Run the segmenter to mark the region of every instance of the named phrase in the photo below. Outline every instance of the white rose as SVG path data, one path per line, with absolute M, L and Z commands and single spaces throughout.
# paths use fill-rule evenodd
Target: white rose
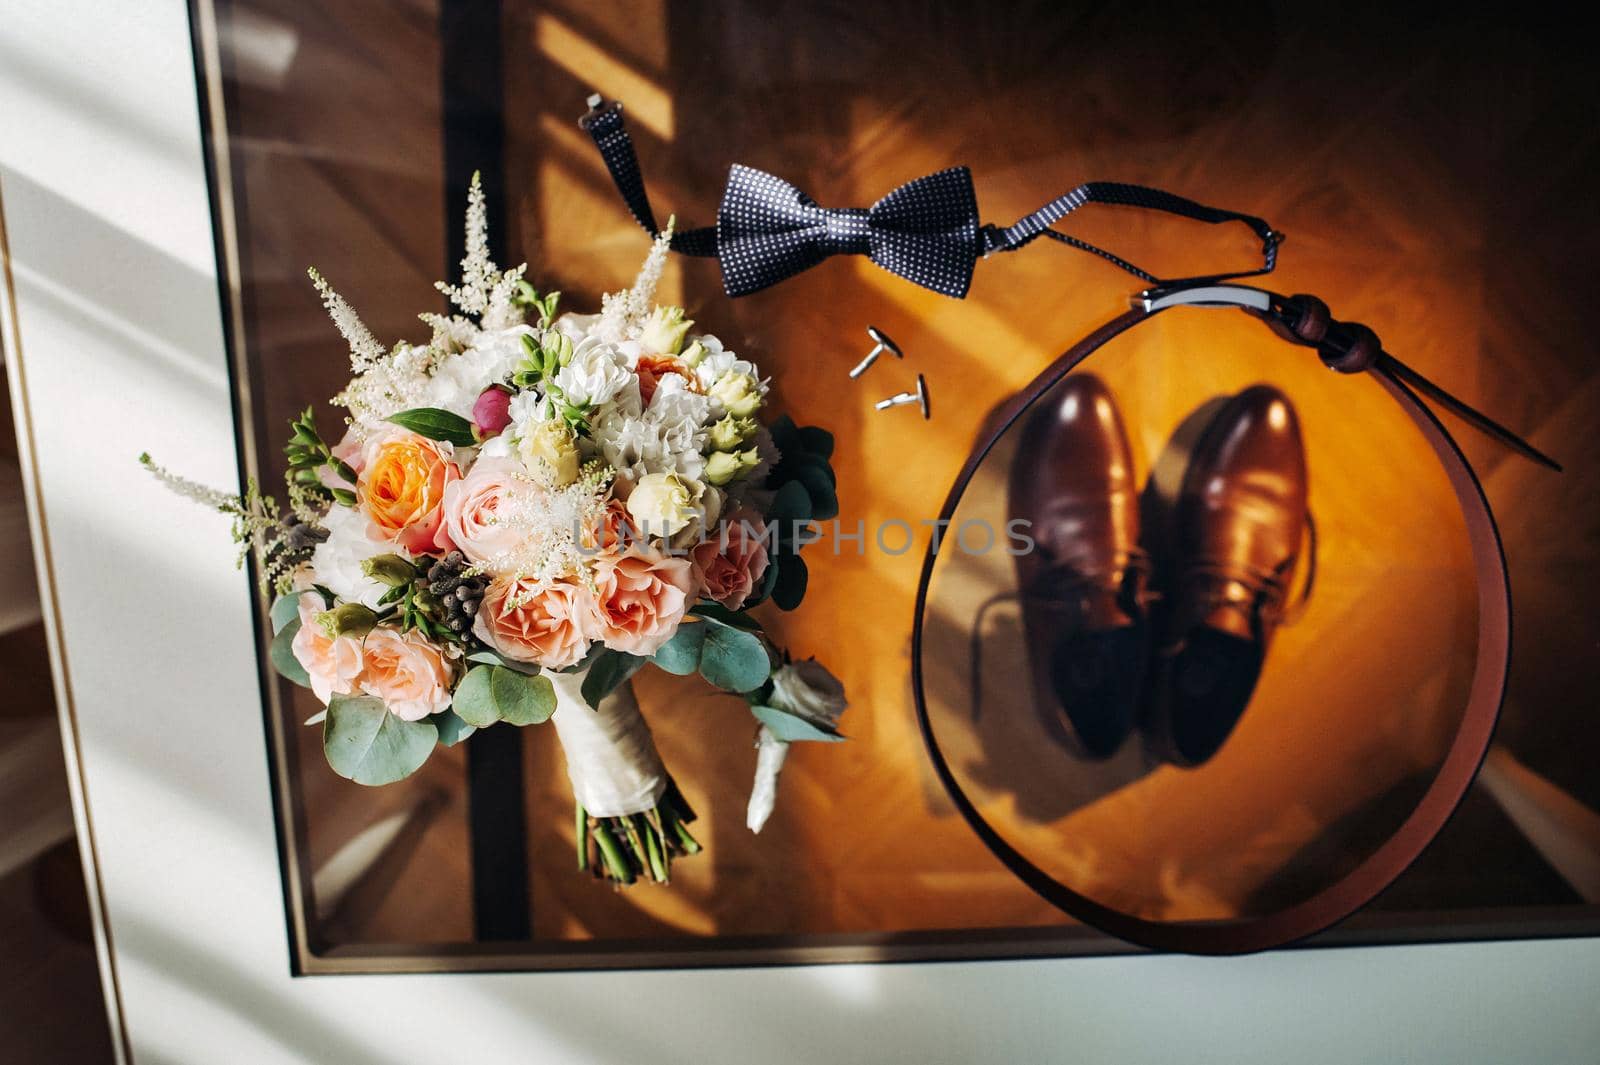
M 761 407 L 766 388 L 759 380 L 749 373 L 730 370 L 717 380 L 710 390 L 710 397 L 720 405 L 722 410 L 737 417 L 750 417 Z
M 314 549 L 310 562 L 315 582 L 329 588 L 340 600 L 361 603 L 376 610 L 380 598 L 389 591 L 387 586 L 365 574 L 362 568 L 363 561 L 378 555 L 393 553 L 396 549 L 393 543 L 372 538 L 368 533 L 369 523 L 361 509 L 334 504 L 323 521 L 331 536 Z
M 786 664 L 772 674 L 773 690 L 770 700 L 771 706 L 792 714 L 825 731 L 834 731 L 840 716 L 848 706 L 842 683 L 813 658 Z
M 638 530 L 649 535 L 667 537 L 679 531 L 695 517 L 694 498 L 696 494 L 692 485 L 673 473 L 653 473 L 640 478 L 628 496 L 626 506 L 630 517 Z
M 586 337 L 575 346 L 571 359 L 556 375 L 554 382 L 568 403 L 578 406 L 598 406 L 609 401 L 635 379 L 624 354 L 614 345 L 608 344 L 594 337 Z
M 704 353 L 697 356 L 694 367 L 703 390 L 708 390 L 722 377 L 729 372 L 748 374 L 758 378 L 757 369 L 752 362 L 738 358 L 734 352 L 725 349 L 718 338 L 712 335 L 704 335 L 694 338 Z

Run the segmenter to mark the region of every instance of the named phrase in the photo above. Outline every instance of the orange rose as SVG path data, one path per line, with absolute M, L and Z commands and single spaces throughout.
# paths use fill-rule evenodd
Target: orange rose
M 588 653 L 590 642 L 586 624 L 592 611 L 589 591 L 573 581 L 541 582 L 526 578 L 499 578 L 490 583 L 480 604 L 474 626 L 474 634 L 505 658 L 558 669 L 578 663 Z
M 366 635 L 362 648 L 366 665 L 360 681 L 362 690 L 382 700 L 390 712 L 403 720 L 415 721 L 447 709 L 451 700 L 453 674 L 441 648 L 415 630 L 404 632 L 379 626 Z
M 596 590 L 593 599 L 593 632 L 608 648 L 639 656 L 650 656 L 671 638 L 689 608 L 694 580 L 689 560 L 651 553 L 631 552 L 627 554 L 602 556 L 596 563 L 594 575 Z
M 398 429 L 371 436 L 363 445 L 361 470 L 357 482 L 358 501 L 367 513 L 375 538 L 394 542 L 415 554 L 450 550 L 453 546 L 442 522 L 442 505 L 446 486 L 462 476 L 452 459 L 453 446 Z
M 697 392 L 702 391 L 696 375 L 681 359 L 670 355 L 643 354 L 639 357 L 635 368 L 638 376 L 641 401 L 648 408 L 661 377 L 672 373 L 684 378 L 686 390 Z

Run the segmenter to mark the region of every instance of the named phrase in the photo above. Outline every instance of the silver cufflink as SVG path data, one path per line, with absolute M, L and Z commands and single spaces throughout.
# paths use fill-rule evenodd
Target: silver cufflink
M 897 358 L 904 358 L 903 352 L 893 340 L 875 327 L 869 326 L 867 332 L 876 345 L 865 358 L 850 371 L 848 376 L 852 379 L 856 379 L 870 367 L 880 356 L 883 352 L 888 351 Z
M 925 420 L 931 417 L 929 392 L 923 375 L 919 373 L 916 380 L 916 392 L 903 392 L 891 397 L 881 400 L 874 405 L 876 410 L 885 410 L 895 406 L 911 404 L 918 404 Z

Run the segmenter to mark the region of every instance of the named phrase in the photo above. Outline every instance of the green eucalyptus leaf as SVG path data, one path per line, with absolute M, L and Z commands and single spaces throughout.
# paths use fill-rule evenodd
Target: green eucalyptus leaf
M 832 433 L 819 427 L 813 426 L 798 427 L 797 434 L 798 442 L 807 453 L 819 456 L 825 459 L 830 458 L 834 450 L 835 441 Z
M 772 600 L 780 608 L 787 611 L 792 611 L 800 605 L 805 595 L 808 583 L 808 566 L 799 554 L 786 554 L 774 561 L 778 572 L 772 592 Z
M 476 727 L 468 724 L 449 708 L 440 713 L 430 716 L 427 720 L 433 723 L 438 733 L 438 742 L 448 747 L 453 746 L 476 731 Z
M 716 603 L 701 603 L 691 608 L 689 613 L 709 620 L 713 622 L 738 628 L 748 631 L 757 632 L 761 630 L 759 622 L 743 613 L 730 610 Z
M 468 661 L 498 666 L 523 674 L 537 675 L 541 673 L 541 668 L 536 664 L 516 661 L 508 659 L 491 650 L 481 650 L 466 656 Z
M 503 705 L 501 716 L 503 721 L 518 727 L 542 723 L 548 720 L 558 707 L 553 684 L 549 678 L 541 675 L 532 675 L 499 667 L 491 667 L 496 670 L 492 685 L 498 693 L 511 696 Z
M 706 633 L 713 627 L 707 623 L 682 624 L 675 634 L 655 653 L 652 660 L 658 667 L 671 674 L 685 676 L 695 673 L 699 668 L 703 643 Z
M 516 725 L 534 724 L 548 719 L 555 710 L 555 696 L 553 686 L 547 677 L 532 676 L 497 665 L 477 665 L 462 679 L 454 694 L 452 708 L 463 721 L 475 727 L 484 727 L 503 720 Z
M 329 765 L 341 776 L 363 785 L 378 786 L 401 780 L 413 773 L 427 760 L 438 740 L 438 730 L 430 720 L 407 722 L 390 713 L 381 700 L 368 696 L 335 696 L 330 702 L 324 726 L 324 749 Z
M 581 688 L 582 697 L 591 708 L 598 706 L 599 702 L 640 669 L 650 659 L 612 650 L 606 648 L 593 662 Z
M 770 675 L 771 664 L 764 644 L 761 639 L 747 631 L 723 625 L 709 625 L 704 636 L 698 670 L 708 682 L 727 691 L 744 692 L 758 688 Z
M 272 604 L 269 612 L 272 630 L 275 635 L 292 622 L 299 618 L 299 603 L 300 597 L 307 592 L 291 592 L 276 599 Z
M 399 412 L 389 417 L 388 421 L 431 439 L 447 442 L 457 446 L 474 446 L 477 442 L 471 422 L 457 414 L 441 409 L 423 407 Z
M 301 620 L 297 617 L 278 631 L 272 640 L 269 650 L 269 659 L 277 672 L 285 678 L 302 687 L 310 687 L 309 674 L 294 655 L 292 647 L 293 641 L 301 627 Z
M 327 718 L 327 710 L 325 706 L 324 708 L 307 719 L 303 724 L 306 726 L 320 724 Z
M 846 737 L 835 732 L 824 730 L 801 718 L 774 707 L 763 705 L 752 705 L 752 712 L 772 733 L 777 739 L 787 742 L 803 741 L 842 742 Z

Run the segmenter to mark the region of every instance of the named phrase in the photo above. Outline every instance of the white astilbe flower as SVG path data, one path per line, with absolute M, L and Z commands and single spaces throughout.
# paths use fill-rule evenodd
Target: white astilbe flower
M 383 346 L 365 325 L 350 304 L 334 290 L 315 268 L 309 268 L 308 274 L 321 298 L 323 304 L 334 324 L 349 346 L 352 370 L 357 375 L 385 358 L 387 354 Z
M 654 307 L 655 294 L 665 268 L 676 218 L 669 218 L 667 225 L 658 235 L 631 288 L 620 292 L 605 295 L 602 300 L 602 312 L 593 332 L 602 339 L 613 343 L 626 339 L 636 339 L 640 334 Z
M 475 171 L 469 191 L 465 225 L 465 254 L 461 263 L 462 280 L 460 285 L 454 286 L 441 281 L 434 286 L 464 313 L 477 316 L 485 330 L 499 330 L 521 323 L 523 316 L 512 300 L 526 269 L 526 263 L 502 273 L 489 255 L 487 210 L 480 174 Z
M 575 575 L 584 578 L 597 549 L 584 543 L 585 535 L 603 526 L 608 503 L 607 488 L 614 474 L 600 462 L 591 461 L 583 466 L 575 482 L 556 488 L 542 470 L 522 477 L 530 490 L 514 492 L 496 512 L 497 524 L 517 530 L 516 547 L 484 561 L 483 568 L 490 572 L 545 582 Z
M 400 343 L 351 379 L 345 389 L 333 398 L 332 403 L 346 407 L 351 414 L 352 426 L 359 438 L 397 412 L 424 405 L 430 386 L 436 356 L 429 348 Z

